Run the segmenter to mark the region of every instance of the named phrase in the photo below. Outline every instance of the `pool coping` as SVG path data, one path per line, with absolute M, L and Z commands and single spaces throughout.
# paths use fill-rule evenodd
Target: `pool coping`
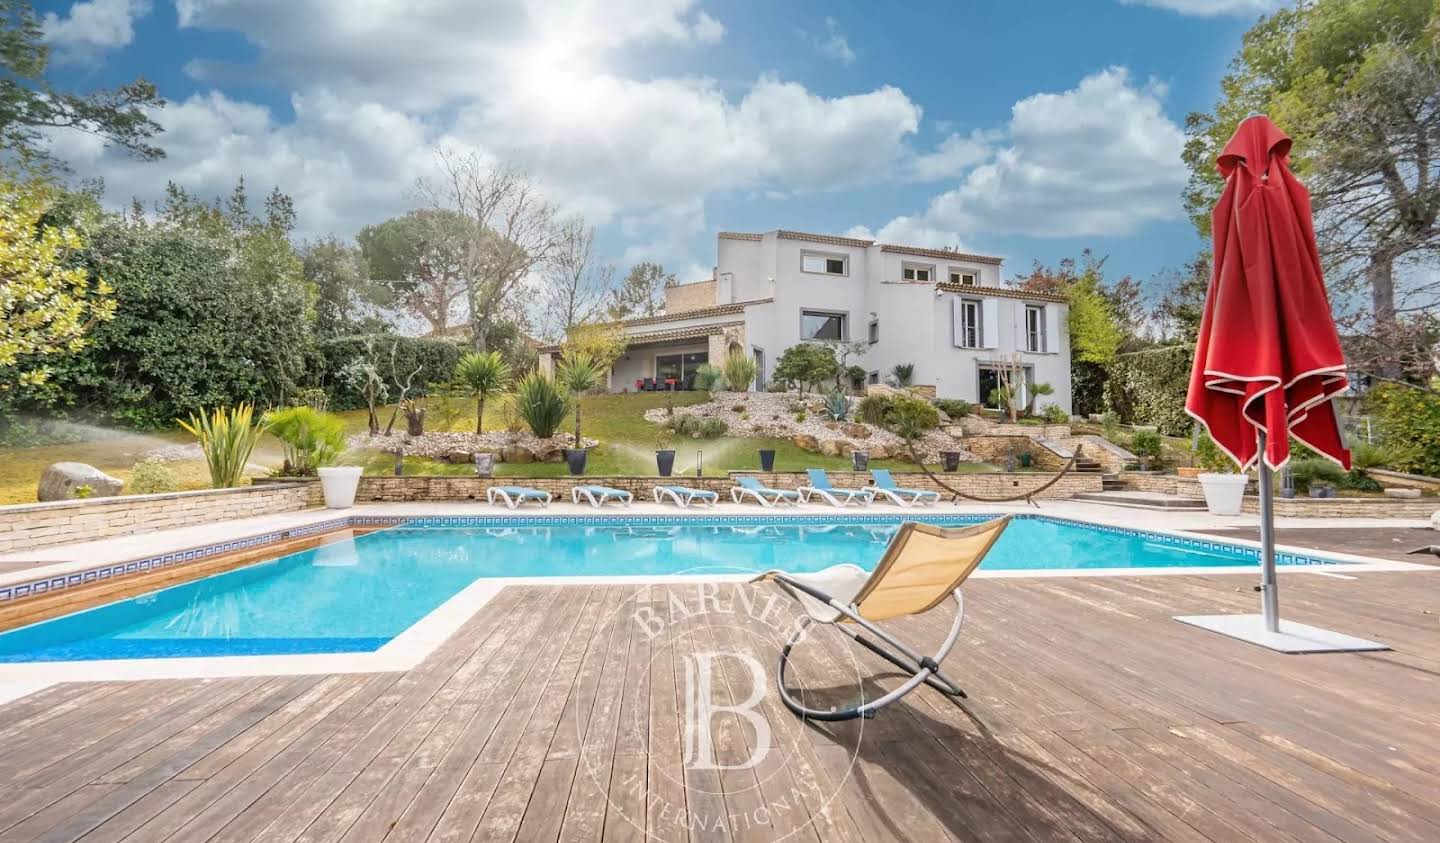
M 199 657 L 0 663 L 0 704 L 59 682 L 387 672 L 411 670 L 507 586 L 637 585 L 664 583 L 743 582 L 755 574 L 703 574 L 518 577 L 482 578 L 458 592 L 374 652 L 289 655 L 228 655 Z M 46 588 L 16 596 L 13 585 L 0 585 L 11 599 L 94 582 L 100 579 L 166 567 L 307 536 L 357 527 L 391 527 L 412 525 L 420 529 L 476 527 L 644 524 L 667 527 L 693 521 L 784 524 L 891 524 L 923 517 L 980 520 L 1004 513 L 949 513 L 932 508 L 882 513 L 791 513 L 764 511 L 744 514 L 718 514 L 709 511 L 657 513 L 551 514 L 543 512 L 472 515 L 347 514 L 216 543 L 41 577 Z M 1280 573 L 1349 578 L 1355 573 L 1440 571 L 1440 567 L 1341 553 L 1318 554 L 1306 548 L 1277 546 L 1278 557 L 1309 560 L 1279 565 Z M 1233 575 L 1255 575 L 1259 570 L 1254 561 L 1241 565 L 1152 568 L 1097 568 L 976 571 L 975 579 L 1074 577 Z M 1199 549 L 1243 548 L 1258 560 L 1259 542 L 1245 539 L 1219 539 L 1210 535 L 1163 528 L 1132 528 L 1039 512 L 1011 512 L 1012 517 L 1072 524 L 1108 532 L 1161 538 Z M 73 569 L 86 563 L 55 563 Z

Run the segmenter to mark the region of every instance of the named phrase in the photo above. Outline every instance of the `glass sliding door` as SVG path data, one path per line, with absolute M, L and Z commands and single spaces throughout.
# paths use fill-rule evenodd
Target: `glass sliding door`
M 657 355 L 655 359 L 656 380 L 661 388 L 665 388 L 665 381 L 671 379 L 675 380 L 677 389 L 693 389 L 695 370 L 700 366 L 708 363 L 708 351 Z

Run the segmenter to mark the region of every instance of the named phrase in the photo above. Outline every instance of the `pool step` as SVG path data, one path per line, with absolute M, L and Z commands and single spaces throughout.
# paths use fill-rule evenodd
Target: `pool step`
M 1071 499 L 1125 507 L 1166 511 L 1181 511 L 1204 510 L 1207 504 L 1202 500 L 1185 498 L 1153 492 L 1133 491 L 1101 491 L 1075 494 Z

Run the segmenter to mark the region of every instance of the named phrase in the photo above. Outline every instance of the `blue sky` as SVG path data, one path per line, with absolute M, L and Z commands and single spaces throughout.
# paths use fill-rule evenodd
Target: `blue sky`
M 709 273 L 717 230 L 791 229 L 876 236 L 887 242 L 948 246 L 1004 256 L 1010 276 L 1090 247 L 1109 256 L 1111 273 L 1142 277 L 1186 261 L 1200 245 L 1181 210 L 1179 149 L 1185 113 L 1208 107 L 1244 30 L 1280 0 L 1025 0 L 895 4 L 689 0 L 428 0 L 418 14 L 403 0 L 86 0 L 38 3 L 57 54 L 56 76 L 77 87 L 114 84 L 143 74 L 171 103 L 159 114 L 167 160 L 139 163 L 82 136 L 58 135 L 55 148 L 81 176 L 104 175 L 114 203 L 157 198 L 168 178 L 204 195 L 223 194 L 242 172 L 256 194 L 276 185 L 295 196 L 305 236 L 342 234 L 418 205 L 412 185 L 431 175 L 435 145 L 521 163 L 537 176 L 556 203 L 598 225 L 602 255 L 623 269 L 638 259 L 660 260 L 687 280 Z

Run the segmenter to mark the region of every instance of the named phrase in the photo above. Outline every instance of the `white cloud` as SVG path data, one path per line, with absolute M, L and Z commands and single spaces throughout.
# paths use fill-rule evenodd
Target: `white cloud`
M 991 155 L 996 138 L 995 133 L 977 132 L 967 136 L 951 134 L 932 152 L 916 155 L 910 165 L 911 174 L 914 179 L 920 181 L 932 181 L 956 176 L 987 159 Z
M 824 19 L 825 31 L 820 33 L 805 32 L 804 34 L 811 44 L 821 55 L 848 65 L 856 61 L 857 55 L 850 46 L 846 37 L 834 18 L 827 17 Z
M 86 0 L 74 3 L 64 18 L 51 11 L 43 17 L 42 25 L 45 40 L 58 48 L 61 56 L 73 60 L 95 60 L 103 51 L 128 46 L 134 39 L 134 21 L 150 12 L 150 0 Z
M 1036 94 L 1015 104 L 1004 142 L 994 147 L 990 160 L 971 169 L 956 187 L 933 198 L 923 214 L 895 218 L 878 232 L 881 240 L 898 241 L 900 233 L 912 238 L 969 236 L 979 232 L 1023 234 L 1038 237 L 1125 236 L 1151 221 L 1177 218 L 1180 212 L 1179 194 L 1187 175 L 1180 156 L 1184 141 L 1183 131 L 1163 113 L 1164 86 L 1155 82 L 1133 86 L 1126 68 L 1111 68 L 1084 78 L 1075 89 L 1057 94 Z
M 1293 0 L 1120 0 L 1127 5 L 1145 5 L 1194 16 L 1259 15 L 1267 14 L 1284 6 L 1293 5 Z

